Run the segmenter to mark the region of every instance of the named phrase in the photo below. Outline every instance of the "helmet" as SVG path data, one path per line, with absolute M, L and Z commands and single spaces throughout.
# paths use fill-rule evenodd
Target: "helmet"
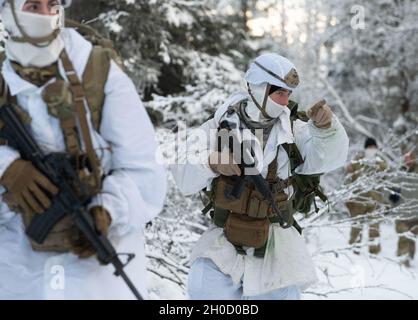
M 299 83 L 299 77 L 294 64 L 286 58 L 277 54 L 271 53 L 264 54 L 255 59 L 251 65 L 245 76 L 248 92 L 253 102 L 265 118 L 270 119 L 275 118 L 281 113 L 273 101 L 269 97 L 272 87 L 279 87 L 291 91 L 297 87 Z
M 286 58 L 277 54 L 271 53 L 260 55 L 251 65 L 245 76 L 245 79 L 248 83 L 258 85 L 264 83 L 283 88 L 291 91 L 299 85 L 299 77 L 294 64 Z

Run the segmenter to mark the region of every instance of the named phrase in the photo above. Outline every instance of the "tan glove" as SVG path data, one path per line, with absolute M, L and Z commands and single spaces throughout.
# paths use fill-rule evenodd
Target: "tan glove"
M 71 246 L 71 251 L 82 259 L 88 258 L 92 256 L 96 253 L 94 249 L 87 239 L 81 231 L 80 231 L 70 238 Z M 90 212 L 93 218 L 97 232 L 101 234 L 107 236 L 108 232 L 112 220 L 110 214 L 102 207 L 99 206 L 91 208 Z
M 51 205 L 51 198 L 59 192 L 58 188 L 54 185 L 39 171 L 29 162 L 24 160 L 18 159 L 12 163 L 4 173 L 0 180 L 0 184 L 6 188 L 7 192 L 3 198 L 12 210 L 16 210 L 29 215 L 37 214 L 41 214 L 47 210 Z
M 239 166 L 235 162 L 232 154 L 228 150 L 222 153 L 215 151 L 210 154 L 209 159 L 209 165 L 212 171 L 220 174 L 226 176 L 232 176 L 236 175 L 241 176 L 241 170 Z
M 307 112 L 308 117 L 311 119 L 316 127 L 322 129 L 327 129 L 331 127 L 333 114 L 330 108 L 327 104 L 325 99 L 323 99 L 315 104 L 314 106 L 310 108 Z

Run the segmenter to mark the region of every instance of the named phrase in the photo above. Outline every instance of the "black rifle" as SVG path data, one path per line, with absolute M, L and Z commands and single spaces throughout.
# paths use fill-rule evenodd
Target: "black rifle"
M 53 198 L 51 207 L 43 214 L 35 216 L 26 230 L 27 235 L 37 243 L 42 244 L 53 227 L 66 215 L 70 215 L 74 223 L 84 235 L 96 251 L 98 259 L 102 264 L 106 265 L 110 263 L 115 267 L 115 276 L 121 276 L 137 299 L 142 300 L 141 296 L 125 272 L 124 267 L 134 258 L 135 254 L 118 254 L 113 246 L 106 236 L 96 231 L 95 224 L 91 215 L 85 208 L 90 199 L 86 196 L 80 197 L 86 187 L 80 180 L 77 173 L 74 169 L 70 157 L 64 153 L 54 153 L 45 155 L 23 123 L 17 113 L 11 105 L 0 106 L 0 119 L 3 125 L 0 124 L 0 137 L 7 141 L 7 144 L 19 151 L 23 160 L 29 161 L 53 183 L 59 190 L 58 195 Z M 127 263 L 122 263 L 118 256 L 127 256 Z
M 229 131 L 228 148 L 235 156 L 234 149 L 240 149 L 235 151 L 239 152 L 240 158 L 239 164 L 241 171 L 241 176 L 236 177 L 237 181 L 235 185 L 225 196 L 232 200 L 236 200 L 240 198 L 244 190 L 247 183 L 254 185 L 255 189 L 262 195 L 265 200 L 267 200 L 273 211 L 277 216 L 279 224 L 284 228 L 292 227 L 283 218 L 279 208 L 270 189 L 269 183 L 266 180 L 260 173 L 246 175 L 246 170 L 256 170 L 255 167 L 256 163 L 247 163 L 245 154 L 251 154 L 254 158 L 254 152 L 250 145 L 244 142 L 238 143 L 238 139 L 235 135 L 231 136 L 230 135 L 231 130 L 236 130 L 236 125 L 225 120 L 220 123 L 220 126 L 218 144 L 221 146 L 219 150 L 220 152 L 224 146 L 222 146 L 220 141 L 227 142 L 220 136 L 222 135 L 221 131 L 226 129 L 225 133 Z

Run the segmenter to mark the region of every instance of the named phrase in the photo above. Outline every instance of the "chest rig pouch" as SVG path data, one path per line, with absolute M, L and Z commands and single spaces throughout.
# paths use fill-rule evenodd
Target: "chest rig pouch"
M 228 240 L 234 245 L 238 247 L 252 247 L 258 249 L 265 247 L 268 239 L 270 223 L 278 223 L 278 217 L 274 213 L 267 200 L 256 190 L 252 184 L 247 183 L 241 196 L 237 199 L 233 199 L 229 195 L 237 182 L 237 178 L 221 176 L 213 182 L 213 200 L 214 204 L 213 221 L 218 227 L 222 227 Z M 284 191 L 289 185 L 289 180 L 285 181 L 281 180 L 276 177 L 277 165 L 277 155 L 269 167 L 267 179 L 275 200 L 281 212 L 281 216 L 285 219 L 290 228 L 293 224 L 293 214 L 292 199 L 288 199 L 287 195 Z
M 265 247 L 269 236 L 270 223 L 278 222 L 279 217 L 270 206 L 269 202 L 255 187 L 250 181 L 246 181 L 242 191 L 238 196 L 231 196 L 232 189 L 240 183 L 241 177 L 230 177 L 222 176 L 214 180 L 212 191 L 212 197 L 214 205 L 214 209 L 213 220 L 216 225 L 223 228 L 228 241 L 237 247 L 252 247 L 258 249 Z M 281 219 L 284 219 L 290 228 L 293 224 L 293 214 L 291 206 L 292 202 L 283 190 L 290 185 L 290 180 L 283 181 L 277 178 L 277 165 L 278 151 L 275 158 L 269 166 L 266 180 L 275 202 L 278 206 L 281 212 Z M 218 140 L 218 147 L 219 151 L 223 149 L 221 136 Z M 230 140 L 228 148 L 233 151 L 234 142 Z M 236 112 L 236 107 L 231 107 L 229 112 Z

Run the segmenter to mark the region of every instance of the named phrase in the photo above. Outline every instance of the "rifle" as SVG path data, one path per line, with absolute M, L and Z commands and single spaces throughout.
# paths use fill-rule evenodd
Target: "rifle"
M 118 254 L 113 246 L 106 236 L 97 232 L 92 216 L 85 208 L 90 199 L 85 196 L 80 198 L 79 194 L 86 194 L 86 187 L 80 180 L 77 173 L 74 169 L 69 155 L 62 153 L 54 153 L 47 155 L 42 151 L 28 130 L 22 122 L 18 114 L 11 105 L 0 106 L 0 119 L 3 124 L 0 128 L 0 137 L 6 140 L 9 145 L 20 152 L 22 159 L 29 161 L 55 185 L 59 188 L 59 194 L 53 198 L 51 207 L 43 214 L 35 216 L 26 230 L 27 235 L 37 243 L 42 244 L 52 229 L 65 215 L 69 214 L 75 224 L 95 249 L 99 261 L 105 265 L 111 263 L 115 269 L 114 276 L 121 276 L 137 299 L 142 300 L 141 296 L 123 269 L 135 256 L 134 254 Z M 128 260 L 123 264 L 119 257 L 126 256 Z
M 248 163 L 245 160 L 245 156 L 241 156 L 239 162 L 238 162 L 241 169 L 241 177 L 236 177 L 237 181 L 236 185 L 224 196 L 232 200 L 236 200 L 240 198 L 244 190 L 247 183 L 253 184 L 255 188 L 269 204 L 273 211 L 277 216 L 278 221 L 281 227 L 288 228 L 292 226 L 285 221 L 270 189 L 269 183 L 266 180 L 260 173 L 247 175 L 245 173 L 247 169 L 255 169 L 256 162 Z M 255 155 L 253 149 L 242 141 L 238 146 L 240 155 L 250 154 L 254 157 Z M 230 132 L 236 128 L 235 124 L 229 123 L 226 119 L 220 123 L 220 129 L 218 134 L 218 138 L 222 130 L 226 130 L 226 132 Z M 235 136 L 231 137 L 228 142 L 230 151 L 235 155 L 234 151 L 232 146 L 237 146 L 235 142 L 240 140 Z M 222 150 L 223 146 L 219 149 Z M 218 142 L 222 140 L 218 140 Z

